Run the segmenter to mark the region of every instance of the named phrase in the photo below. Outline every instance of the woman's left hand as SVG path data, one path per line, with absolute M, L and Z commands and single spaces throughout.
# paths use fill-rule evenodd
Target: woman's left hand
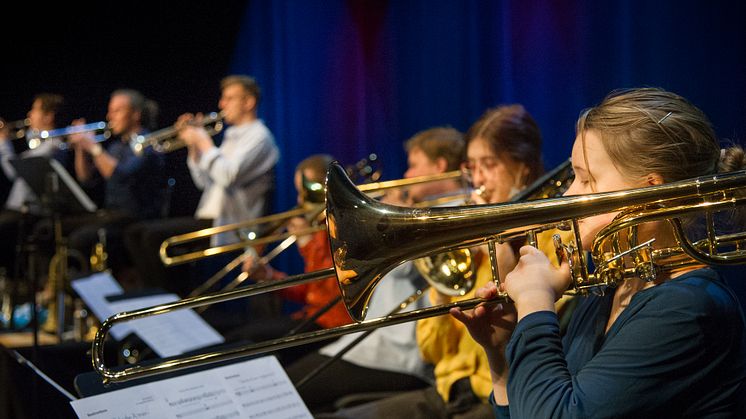
M 502 287 L 516 304 L 519 320 L 526 315 L 536 311 L 548 310 L 553 311 L 555 302 L 569 285 L 570 281 L 570 272 L 568 262 L 564 260 L 559 268 L 555 267 L 544 253 L 531 246 L 523 246 L 520 250 L 520 258 L 514 270 L 507 274 Z

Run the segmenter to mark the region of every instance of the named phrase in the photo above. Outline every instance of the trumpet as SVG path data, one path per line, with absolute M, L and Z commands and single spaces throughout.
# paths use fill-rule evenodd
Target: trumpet
M 31 133 L 27 138 L 29 148 L 34 149 L 40 146 L 43 141 L 54 138 L 61 138 L 68 135 L 92 132 L 97 133 L 94 137 L 94 142 L 103 142 L 112 136 L 107 122 L 100 121 L 81 125 L 72 125 L 64 128 L 49 130 L 43 130 Z M 61 143 L 59 147 L 63 149 L 67 148 L 67 143 Z
M 713 220 L 716 213 L 743 207 L 746 203 L 746 171 L 714 175 L 637 189 L 514 203 L 450 208 L 415 209 L 381 204 L 357 190 L 339 165 L 332 165 L 328 171 L 326 193 L 327 229 L 333 254 L 334 268 L 287 278 L 275 283 L 257 285 L 225 293 L 218 293 L 135 311 L 117 314 L 104 321 L 92 344 L 93 367 L 106 382 L 124 381 L 139 377 L 253 355 L 337 337 L 349 333 L 373 329 L 445 314 L 452 308 L 471 309 L 480 304 L 507 301 L 507 294 L 488 301 L 476 298 L 365 321 L 367 305 L 373 290 L 384 274 L 405 261 L 440 253 L 449 248 L 504 242 L 524 237 L 534 243 L 536 234 L 555 228 L 572 231 L 575 242 L 561 243 L 555 238 L 555 246 L 570 263 L 572 281 L 568 292 L 582 294 L 601 291 L 641 272 L 649 273 L 648 279 L 660 273 L 698 264 L 746 263 L 746 232 L 717 234 Z M 358 323 L 320 331 L 305 333 L 252 345 L 173 359 L 149 366 L 138 365 L 121 370 L 108 369 L 103 362 L 104 341 L 109 329 L 118 323 L 188 308 L 246 297 L 333 275 L 337 276 L 343 300 L 351 315 Z M 577 227 L 579 219 L 619 211 L 618 216 L 597 235 L 592 246 L 593 272 L 588 272 Z M 651 241 L 636 243 L 638 225 L 654 221 L 666 221 L 675 233 L 677 243 L 669 247 L 654 248 Z M 692 241 L 682 227 L 681 219 L 704 215 L 706 219 L 704 238 Z
M 30 119 L 26 118 L 21 120 L 11 121 L 5 121 L 0 118 L 0 130 L 7 129 L 11 132 L 10 138 L 15 139 L 21 139 L 26 136 L 26 132 L 30 124 Z
M 133 149 L 136 155 L 142 154 L 146 148 L 150 147 L 155 151 L 161 153 L 168 153 L 182 148 L 186 146 L 183 141 L 178 138 L 178 134 L 181 128 L 174 125 L 155 131 L 149 134 L 137 136 L 133 141 Z M 223 130 L 223 125 L 224 113 L 222 112 L 212 112 L 199 121 L 189 124 L 204 127 L 210 136 L 214 136 Z

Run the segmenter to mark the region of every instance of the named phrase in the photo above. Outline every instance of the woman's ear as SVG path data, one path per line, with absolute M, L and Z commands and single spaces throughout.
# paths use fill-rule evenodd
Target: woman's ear
M 438 157 L 435 162 L 437 167 L 440 172 L 445 173 L 447 168 L 448 168 L 448 161 L 443 157 Z
M 646 176 L 646 184 L 649 186 L 659 185 L 664 183 L 664 180 L 662 176 L 656 173 L 651 173 Z

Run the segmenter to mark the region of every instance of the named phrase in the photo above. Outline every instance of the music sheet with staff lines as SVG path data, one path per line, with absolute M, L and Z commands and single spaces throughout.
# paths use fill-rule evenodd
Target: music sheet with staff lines
M 255 418 L 290 419 L 313 418 L 274 355 L 264 357 L 172 378 L 140 385 L 73 401 L 71 405 L 80 418 L 115 419 L 158 418 L 201 419 Z

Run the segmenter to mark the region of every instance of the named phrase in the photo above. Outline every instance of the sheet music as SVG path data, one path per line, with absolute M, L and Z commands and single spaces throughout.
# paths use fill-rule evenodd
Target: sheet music
M 223 343 L 225 339 L 203 319 L 191 309 L 183 309 L 168 313 L 135 320 L 125 323 L 160 357 L 169 357 L 207 346 Z M 110 308 L 116 313 L 159 305 L 180 300 L 177 294 L 158 294 L 149 296 L 121 300 L 109 303 Z
M 120 340 L 132 333 L 136 334 L 160 357 L 172 356 L 203 347 L 223 343 L 224 338 L 192 310 L 178 310 L 173 312 L 118 324 L 109 331 L 115 339 Z M 123 294 L 123 289 L 109 272 L 102 272 L 71 282 L 72 287 L 100 321 L 104 320 L 117 313 L 173 302 L 180 298 L 175 294 L 162 294 L 126 299 L 114 302 L 108 301 L 106 297 Z
M 119 295 L 124 292 L 122 288 L 109 272 L 100 272 L 81 279 L 75 280 L 70 283 L 72 287 L 80 297 L 86 305 L 94 314 L 99 321 L 103 321 L 109 317 L 117 313 L 111 307 L 106 297 L 115 295 Z M 111 335 L 117 340 L 121 340 L 133 331 L 129 324 L 120 324 L 113 327 L 110 331 Z
M 290 419 L 313 418 L 277 360 L 273 355 L 208 370 L 119 390 L 73 401 L 71 404 L 78 417 L 101 419 L 167 418 L 201 419 L 206 418 L 253 418 Z

